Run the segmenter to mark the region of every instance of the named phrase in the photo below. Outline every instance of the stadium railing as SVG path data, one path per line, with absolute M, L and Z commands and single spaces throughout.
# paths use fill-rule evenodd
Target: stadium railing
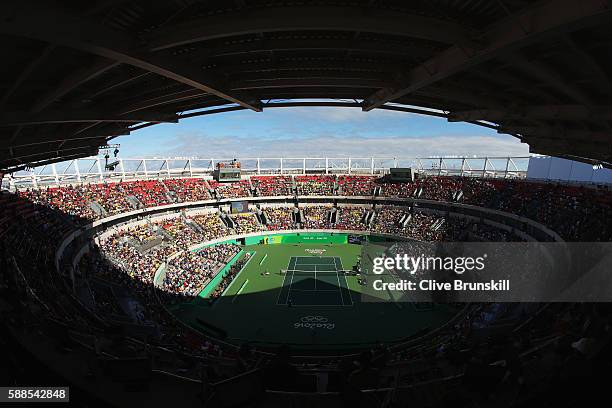
M 526 178 L 529 156 L 499 157 L 471 157 L 451 156 L 449 157 L 427 157 L 399 158 L 387 157 L 315 158 L 241 158 L 243 175 L 299 175 L 316 174 L 383 175 L 389 173 L 389 168 L 409 167 L 427 175 L 505 178 Z M 202 177 L 211 178 L 216 163 L 227 159 L 175 158 L 149 159 L 145 158 L 118 158 L 119 165 L 113 170 L 105 170 L 104 159 L 100 156 L 35 167 L 28 171 L 21 171 L 5 178 L 3 182 L 12 188 L 87 182 L 100 182 L 106 180 L 128 180 L 185 177 Z

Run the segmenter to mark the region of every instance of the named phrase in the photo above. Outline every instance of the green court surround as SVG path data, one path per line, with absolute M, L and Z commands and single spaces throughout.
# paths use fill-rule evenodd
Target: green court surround
M 251 244 L 242 246 L 243 251 L 231 261 L 234 262 L 251 252 L 251 258 L 218 300 L 212 303 L 206 296 L 215 286 L 207 286 L 200 296 L 178 305 L 168 306 L 169 310 L 185 323 L 205 333 L 218 336 L 219 330 L 210 331 L 210 326 L 224 331 L 224 340 L 238 345 L 245 342 L 261 347 L 288 344 L 297 349 L 335 352 L 372 346 L 378 342 L 398 342 L 443 324 L 452 318 L 458 311 L 446 305 L 430 305 L 424 308 L 417 304 L 403 303 L 399 304 L 389 300 L 378 303 L 361 302 L 361 287 L 356 276 L 342 272 L 352 269 L 360 257 L 362 245 L 348 244 L 346 234 L 317 233 L 315 238 L 298 239 L 294 233 L 291 238 L 269 238 L 277 234 L 250 238 Z

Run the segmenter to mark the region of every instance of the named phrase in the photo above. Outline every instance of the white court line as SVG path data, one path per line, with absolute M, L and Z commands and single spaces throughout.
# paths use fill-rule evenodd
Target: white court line
M 340 292 L 341 301 L 343 306 L 345 305 L 343 296 L 342 295 L 342 288 L 339 277 L 338 270 L 336 263 L 336 258 L 334 258 L 334 265 L 336 269 L 336 274 L 338 285 L 338 289 Z
M 334 307 L 341 307 L 344 305 L 334 304 L 329 305 L 325 304 L 313 304 L 303 305 L 295 304 L 291 306 L 294 307 Z
M 286 301 L 285 304 L 287 305 L 290 299 L 290 294 L 291 294 L 293 279 L 294 275 L 292 272 L 291 279 L 289 286 L 289 289 L 287 295 Z
M 316 271 L 311 271 L 294 269 L 292 270 L 287 270 L 287 272 L 294 272 L 303 274 L 314 275 L 312 274 Z M 318 271 L 316 272 L 320 275 L 332 275 L 337 271 Z
M 283 278 L 282 286 L 280 288 L 277 300 L 277 305 L 282 305 L 284 304 L 279 302 L 281 301 L 280 297 L 283 292 L 283 288 L 285 287 L 285 282 L 287 278 L 287 276 L 286 274 Z M 289 266 L 290 268 L 292 258 L 290 258 L 290 259 L 287 266 L 287 273 L 291 272 L 290 271 Z M 293 277 L 293 270 L 291 270 L 292 275 Z M 289 286 L 289 290 L 290 292 L 290 288 Z M 284 303 L 285 305 L 286 303 L 286 302 Z
M 221 294 L 220 297 L 224 296 L 227 292 L 228 294 L 230 289 L 235 283 L 239 277 L 242 273 L 247 267 L 251 261 L 253 259 L 254 259 L 257 253 L 256 251 L 250 251 L 244 253 L 251 253 L 251 256 L 238 272 L 231 282 Z
M 294 263 L 294 268 L 301 266 L 314 266 L 315 270 L 313 271 L 307 271 L 294 269 L 287 269 L 287 273 L 291 273 L 291 279 L 288 288 L 288 292 L 285 304 L 288 304 L 291 292 L 332 292 L 336 293 L 340 291 L 341 304 L 293 304 L 292 307 L 327 307 L 352 306 L 352 301 L 350 305 L 345 305 L 342 293 L 342 289 L 338 273 L 339 271 L 337 261 L 339 261 L 339 257 L 334 257 L 328 256 L 327 258 L 334 262 L 323 264 L 319 263 L 309 264 L 301 264 L 297 261 L 301 258 L 312 259 L 312 257 L 305 257 L 295 256 L 296 260 Z M 310 275 L 314 275 L 315 281 L 315 289 L 293 289 L 293 280 L 295 276 L 295 272 L 306 273 Z M 326 289 L 316 289 L 316 279 L 317 273 L 327 275 L 335 274 L 337 279 L 338 284 L 337 288 L 332 290 Z M 336 271 L 317 271 L 317 266 L 333 266 Z M 288 268 L 291 264 L 291 260 L 289 260 Z M 277 304 L 282 305 L 282 304 L 277 301 Z M 284 285 L 285 280 L 283 280 L 283 287 Z
M 348 285 L 348 280 L 347 282 L 346 277 L 344 277 L 345 281 L 347 285 L 347 290 L 349 294 L 350 302 L 351 300 L 350 304 L 344 304 L 344 300 L 343 302 L 343 306 L 347 306 L 351 307 L 355 304 L 350 296 L 350 289 Z M 340 263 L 340 271 L 344 270 L 341 259 L 338 256 L 337 258 Z M 337 269 L 337 264 L 336 267 Z M 341 286 L 340 288 L 342 289 Z M 338 278 L 339 280 L 339 277 Z
M 304 263 L 301 262 L 296 262 L 296 264 L 299 263 L 303 265 L 314 265 L 318 264 L 321 265 L 324 264 L 320 261 L 324 260 L 322 259 L 334 261 L 333 263 L 329 262 L 325 263 L 326 265 L 330 265 L 334 264 L 335 265 L 334 257 L 328 256 L 321 257 L 317 257 L 311 256 L 312 257 L 304 256 L 297 256 L 293 257 L 295 258 L 299 261 L 303 259 L 308 261 Z M 314 263 L 310 263 L 311 259 L 312 260 L 316 261 Z M 315 258 L 317 259 L 312 259 Z
M 315 290 L 311 289 L 294 289 L 291 291 L 296 292 L 337 292 L 337 290 L 335 289 L 319 289 Z

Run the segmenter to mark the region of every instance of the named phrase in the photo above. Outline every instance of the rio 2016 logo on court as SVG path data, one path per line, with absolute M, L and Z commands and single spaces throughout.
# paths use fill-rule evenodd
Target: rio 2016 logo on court
M 312 255 L 316 255 L 320 256 L 324 254 L 327 251 L 324 249 L 307 249 L 304 251 Z
M 304 316 L 298 322 L 294 323 L 294 328 L 303 328 L 314 329 L 319 328 L 331 330 L 335 328 L 335 324 L 329 321 L 329 319 L 323 316 Z

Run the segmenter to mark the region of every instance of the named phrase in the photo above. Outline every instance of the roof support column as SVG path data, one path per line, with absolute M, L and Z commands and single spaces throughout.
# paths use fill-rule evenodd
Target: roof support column
M 101 182 L 103 179 L 103 172 L 101 166 L 101 162 L 99 158 L 96 161 L 97 171 L 98 169 L 98 175 Z
M 56 185 L 60 186 L 59 185 L 59 178 L 57 172 L 56 166 L 54 162 L 52 165 L 51 163 L 52 172 Z
M 81 182 L 81 178 L 80 171 L 78 164 L 78 159 L 75 159 L 74 162 L 75 172 L 77 180 L 77 182 Z

